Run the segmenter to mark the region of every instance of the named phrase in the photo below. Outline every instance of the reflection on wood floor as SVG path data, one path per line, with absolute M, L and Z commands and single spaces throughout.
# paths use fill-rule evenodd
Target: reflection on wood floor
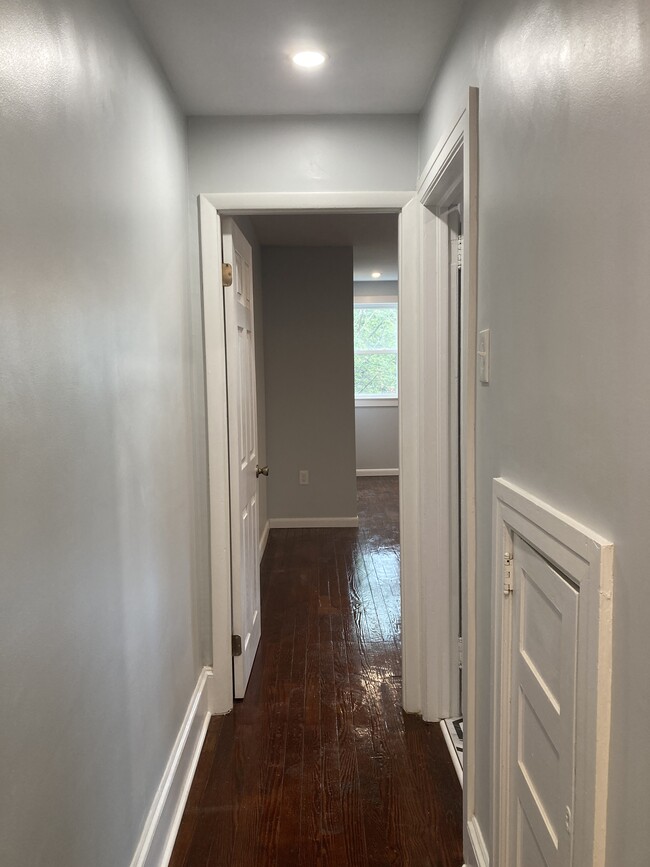
M 359 478 L 360 529 L 272 530 L 262 566 L 262 639 L 245 699 L 227 717 L 213 717 L 171 859 L 171 866 L 284 867 L 395 865 L 458 867 L 462 864 L 462 793 L 438 724 L 428 724 L 401 711 L 398 478 Z

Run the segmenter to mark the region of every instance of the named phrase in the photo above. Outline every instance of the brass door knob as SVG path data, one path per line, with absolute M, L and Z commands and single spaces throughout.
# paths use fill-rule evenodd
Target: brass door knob
M 257 478 L 261 475 L 268 477 L 269 473 L 269 468 L 268 466 L 260 467 L 258 464 L 256 467 L 256 476 Z

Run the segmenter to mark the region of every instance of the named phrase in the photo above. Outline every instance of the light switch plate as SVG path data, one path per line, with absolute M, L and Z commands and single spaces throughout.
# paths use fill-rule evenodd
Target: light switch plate
M 309 470 L 299 470 L 299 485 L 309 485 Z
M 478 339 L 478 348 L 477 352 L 478 360 L 478 369 L 479 381 L 482 383 L 489 383 L 489 371 L 490 367 L 489 363 L 490 349 L 490 330 L 486 329 L 479 332 Z

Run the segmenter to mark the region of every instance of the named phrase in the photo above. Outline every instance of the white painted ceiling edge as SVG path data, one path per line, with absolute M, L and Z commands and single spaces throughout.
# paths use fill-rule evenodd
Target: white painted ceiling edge
M 319 0 L 183 0 L 129 0 L 185 112 L 191 115 L 232 115 L 417 113 L 422 107 L 436 69 L 457 22 L 463 5 L 459 0 L 332 0 L 324 4 Z M 314 71 L 295 68 L 290 55 L 300 50 L 318 48 L 329 56 L 325 64 Z

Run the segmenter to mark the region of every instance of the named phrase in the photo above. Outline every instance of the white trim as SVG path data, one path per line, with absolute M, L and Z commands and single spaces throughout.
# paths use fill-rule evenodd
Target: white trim
M 206 394 L 210 539 L 213 681 L 212 710 L 216 713 L 226 713 L 233 708 L 232 629 L 231 584 L 229 468 L 224 306 L 221 279 L 222 254 L 221 249 L 221 228 L 219 214 L 205 197 L 200 196 L 199 201 L 203 336 Z
M 399 476 L 399 468 L 373 469 L 364 469 L 357 469 L 356 472 L 357 477 L 374 476 Z
M 424 661 L 422 709 L 424 719 L 433 720 L 455 714 L 453 678 L 457 677 L 457 637 L 451 615 L 453 609 L 450 511 L 449 447 L 449 291 L 447 239 L 439 211 L 452 204 L 462 177 L 464 226 L 461 341 L 464 388 L 461 398 L 461 508 L 462 515 L 461 572 L 463 576 L 462 613 L 464 644 L 462 712 L 464 721 L 464 845 L 467 852 L 477 847 L 471 836 L 481 840 L 475 815 L 476 659 L 476 517 L 475 512 L 476 342 L 478 222 L 478 89 L 469 87 L 466 105 L 432 154 L 418 183 L 418 196 L 423 205 L 421 248 L 422 267 L 419 317 L 422 375 L 419 398 L 420 441 L 428 445 L 419 452 L 418 476 L 421 481 L 418 521 L 429 530 L 419 536 L 422 583 L 422 657 Z M 483 857 L 479 846 L 477 858 Z
M 419 268 L 418 222 L 412 211 L 405 223 L 404 210 L 408 202 L 419 208 L 412 191 L 393 191 L 373 192 L 357 191 L 329 193 L 233 193 L 203 194 L 199 196 L 201 261 L 209 468 L 212 629 L 214 683 L 213 712 L 226 713 L 233 707 L 231 642 L 232 629 L 229 542 L 229 522 L 227 430 L 223 309 L 219 276 L 221 272 L 220 214 L 339 212 L 358 213 L 400 213 L 400 309 L 405 299 L 417 295 Z M 401 592 L 402 596 L 402 666 L 403 704 L 406 711 L 420 711 L 420 589 L 418 539 L 417 458 L 413 453 L 413 467 L 403 468 L 406 453 L 419 441 L 408 433 L 417 417 L 417 406 L 409 399 L 406 409 L 399 402 L 400 424 L 400 465 L 404 482 L 400 487 L 400 523 L 402 558 Z M 413 346 L 410 360 L 400 369 L 402 380 L 417 382 L 419 374 L 417 347 Z M 408 326 L 400 325 L 402 338 L 408 341 L 417 328 L 417 308 Z
M 355 397 L 355 408 L 366 408 L 389 407 L 399 407 L 399 397 L 389 398 L 371 398 Z
M 413 196 L 413 191 L 354 191 L 346 192 L 225 193 L 204 194 L 204 198 L 218 211 L 223 215 L 229 214 L 234 215 L 274 213 L 278 212 L 323 213 L 345 211 L 352 213 L 398 213 Z
M 258 553 L 260 564 L 264 555 L 268 539 L 270 528 L 270 524 L 269 520 L 267 520 L 259 542 L 259 549 Z
M 210 699 L 212 670 L 204 667 L 198 680 L 162 778 L 148 815 L 135 853 L 131 862 L 131 867 L 165 867 L 169 862 L 210 719 Z
M 493 636 L 494 695 L 493 704 L 493 852 L 495 864 L 504 860 L 501 854 L 506 851 L 509 762 L 508 728 L 510 693 L 509 671 L 512 595 L 503 595 L 503 564 L 506 551 L 512 552 L 512 538 L 515 533 L 539 552 L 577 585 L 580 593 L 577 642 L 578 648 L 576 683 L 576 730 L 579 740 L 576 748 L 573 858 L 572 863 L 586 867 L 601 867 L 605 864 L 611 704 L 613 555 L 612 543 L 531 494 L 503 479 L 493 480 Z
M 442 156 L 443 162 L 447 162 L 450 154 L 452 155 L 458 151 L 459 133 L 464 125 L 467 106 L 464 106 L 447 132 L 439 140 L 420 175 L 417 184 L 418 193 L 422 199 L 426 198 L 435 180 L 440 177 L 441 161 Z M 478 94 L 477 88 L 469 88 L 470 99 L 474 90 Z
M 398 310 L 399 382 L 399 410 L 398 414 L 400 485 L 399 489 L 401 565 L 402 659 L 402 701 L 405 712 L 421 714 L 425 668 L 422 652 L 422 599 L 420 550 L 422 534 L 428 529 L 422 524 L 420 504 L 420 489 L 422 482 L 420 471 L 421 454 L 427 447 L 420 435 L 420 404 L 421 378 L 426 375 L 422 362 L 422 346 L 420 300 L 420 239 L 423 208 L 417 198 L 413 198 L 403 209 L 399 219 L 399 270 L 400 302 Z
M 422 361 L 427 375 L 421 393 L 422 441 L 431 445 L 422 455 L 420 474 L 428 483 L 421 491 L 422 525 L 433 528 L 434 545 L 430 533 L 422 538 L 423 579 L 428 590 L 424 607 L 429 617 L 424 627 L 425 640 L 424 657 L 431 662 L 426 673 L 426 693 L 423 699 L 424 719 L 433 720 L 458 714 L 452 681 L 457 676 L 457 635 L 451 617 L 453 603 L 450 583 L 452 556 L 450 543 L 449 412 L 449 267 L 446 225 L 439 215 L 451 203 L 459 184 L 463 181 L 465 236 L 463 275 L 464 312 L 463 333 L 465 392 L 462 397 L 464 428 L 462 432 L 463 469 L 463 569 L 471 602 L 463 621 L 467 633 L 465 671 L 470 693 L 474 690 L 472 662 L 473 591 L 475 551 L 474 511 L 475 493 L 474 462 L 475 440 L 475 366 L 474 362 L 476 299 L 477 156 L 476 152 L 477 90 L 470 87 L 467 104 L 428 162 L 420 181 L 418 194 L 425 208 L 422 225 L 422 289 L 421 293 Z M 463 714 L 470 737 L 474 721 L 467 718 L 467 708 L 463 705 Z
M 364 305 L 378 306 L 387 305 L 399 305 L 399 295 L 354 295 L 354 304 L 363 306 Z
M 315 528 L 340 528 L 359 527 L 359 521 L 358 516 L 351 516 L 349 517 L 320 517 L 286 518 L 271 518 L 269 521 L 271 529 Z
M 467 824 L 467 837 L 473 857 L 473 863 L 474 867 L 489 867 L 490 863 L 490 858 L 485 840 L 476 816 L 472 816 L 471 820 Z
M 445 720 L 440 720 L 439 724 L 442 730 L 445 741 L 453 764 L 461 787 L 463 786 L 463 769 L 458 756 L 457 752 L 450 735 Z

